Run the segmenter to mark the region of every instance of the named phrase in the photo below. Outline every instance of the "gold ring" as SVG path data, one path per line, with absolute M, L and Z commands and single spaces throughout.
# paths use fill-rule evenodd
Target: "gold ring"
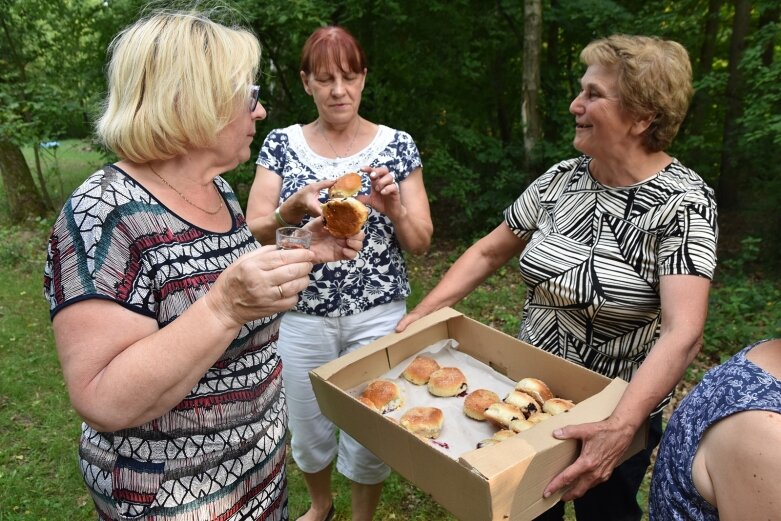
M 280 299 L 285 299 L 286 297 L 284 295 L 280 285 L 277 286 L 277 287 L 280 297 Z

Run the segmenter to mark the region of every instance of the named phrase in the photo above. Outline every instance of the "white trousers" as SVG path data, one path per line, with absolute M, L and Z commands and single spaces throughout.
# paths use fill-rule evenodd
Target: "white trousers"
M 282 318 L 277 346 L 283 363 L 282 375 L 286 392 L 293 459 L 304 473 L 315 473 L 324 469 L 338 456 L 336 470 L 349 479 L 358 483 L 370 485 L 384 481 L 390 475 L 390 468 L 346 433 L 340 433 L 337 443 L 336 426 L 322 414 L 317 404 L 309 377 L 309 371 L 322 365 L 394 331 L 396 325 L 406 312 L 406 301 L 395 301 L 354 315 L 338 317 L 323 317 L 288 311 Z

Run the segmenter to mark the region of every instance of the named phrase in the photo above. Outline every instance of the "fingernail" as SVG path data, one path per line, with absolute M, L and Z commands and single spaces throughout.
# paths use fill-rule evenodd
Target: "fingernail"
M 544 498 L 546 499 L 551 496 L 550 492 L 546 492 L 548 491 L 544 492 L 543 497 Z

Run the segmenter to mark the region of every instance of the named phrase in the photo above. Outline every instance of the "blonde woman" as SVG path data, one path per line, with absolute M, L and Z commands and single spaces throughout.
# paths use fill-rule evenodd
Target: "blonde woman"
M 363 235 L 336 241 L 315 220 L 308 226 L 315 234 L 311 250 L 278 250 L 273 246 L 261 247 L 248 229 L 235 195 L 220 175 L 249 159 L 256 121 L 266 116 L 255 84 L 261 50 L 255 37 L 244 29 L 216 24 L 206 14 L 191 12 L 156 12 L 123 30 L 112 43 L 108 72 L 108 97 L 96 133 L 122 159 L 95 172 L 70 196 L 52 230 L 45 273 L 45 293 L 49 300 L 56 345 L 73 407 L 84 420 L 79 452 L 81 470 L 100 519 L 210 520 L 287 520 L 285 464 L 286 409 L 276 344 L 281 313 L 295 305 L 314 263 L 356 257 Z

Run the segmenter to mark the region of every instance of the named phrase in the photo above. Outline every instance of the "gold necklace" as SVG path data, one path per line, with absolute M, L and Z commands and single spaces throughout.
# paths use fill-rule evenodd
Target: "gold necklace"
M 214 182 L 211 183 L 220 200 L 219 207 L 213 211 L 203 208 L 190 200 L 167 181 L 152 167 L 151 163 L 147 163 L 147 165 L 151 171 L 153 173 L 166 185 L 170 188 L 189 204 L 194 207 L 210 215 L 215 215 L 222 210 L 224 203 L 223 199 Z
M 316 125 L 319 133 L 323 139 L 335 155 L 335 159 L 341 159 L 344 157 L 348 157 L 354 143 L 357 137 L 359 130 L 361 126 L 361 121 L 360 118 L 357 127 L 356 125 L 356 130 L 351 140 L 346 149 L 346 152 L 344 156 L 340 155 L 335 149 L 331 143 L 325 135 L 321 125 L 321 121 L 318 118 Z

